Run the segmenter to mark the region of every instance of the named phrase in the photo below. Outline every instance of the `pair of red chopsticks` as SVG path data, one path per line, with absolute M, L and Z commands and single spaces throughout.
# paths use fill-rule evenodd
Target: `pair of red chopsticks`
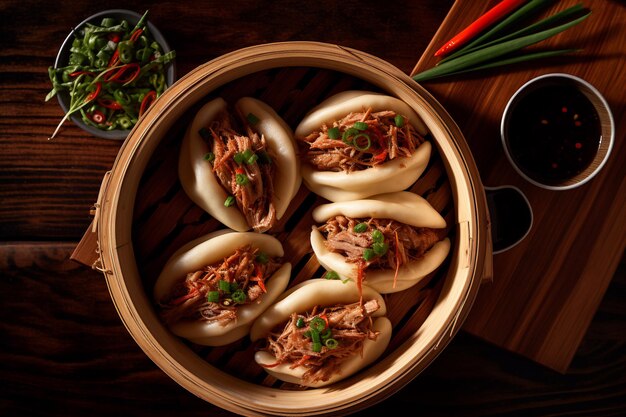
M 433 55 L 437 57 L 447 55 L 454 51 L 491 26 L 501 20 L 514 10 L 518 8 L 528 0 L 503 0 L 488 11 L 450 40 Z

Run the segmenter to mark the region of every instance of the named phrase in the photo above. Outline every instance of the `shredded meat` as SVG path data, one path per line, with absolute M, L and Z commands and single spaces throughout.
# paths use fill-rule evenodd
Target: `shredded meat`
M 388 219 L 355 219 L 339 215 L 331 218 L 323 225 L 318 228 L 326 239 L 326 246 L 330 251 L 339 253 L 346 257 L 348 262 L 360 264 L 364 262 L 364 254 L 367 249 L 371 249 L 374 243 L 372 235 L 373 230 L 379 230 L 384 237 L 384 241 L 388 246 L 386 253 L 374 257 L 365 263 L 365 267 L 379 269 L 395 269 L 411 260 L 420 258 L 436 243 L 445 237 L 445 229 L 419 228 Z M 366 230 L 359 233 L 354 231 L 355 226 L 362 223 L 368 224 Z
M 227 194 L 234 196 L 237 206 L 244 216 L 248 224 L 257 232 L 264 232 L 271 228 L 276 221 L 276 214 L 274 205 L 272 201 L 274 193 L 273 181 L 275 170 L 271 151 L 267 145 L 265 137 L 253 131 L 247 124 L 244 129 L 246 134 L 239 134 L 233 126 L 235 122 L 228 113 L 222 112 L 219 117 L 211 123 L 208 130 L 210 134 L 204 138 L 214 155 L 213 166 L 213 171 Z M 256 160 L 249 164 L 247 160 L 241 161 L 236 161 L 246 152 L 256 155 Z M 245 176 L 245 184 L 237 181 L 238 175 Z
M 236 311 L 239 306 L 259 302 L 265 290 L 265 280 L 272 276 L 281 264 L 279 259 L 261 254 L 257 248 L 247 245 L 238 249 L 231 255 L 218 262 L 204 267 L 200 270 L 188 274 L 177 282 L 168 296 L 158 302 L 162 317 L 166 324 L 171 324 L 181 321 L 193 321 L 200 320 L 208 322 L 217 322 L 224 326 L 236 319 Z M 209 292 L 217 292 L 219 296 L 217 303 L 208 299 Z M 230 287 L 226 291 L 225 286 Z M 245 299 L 241 294 L 245 294 Z
M 271 367 L 286 363 L 290 363 L 292 368 L 303 366 L 309 369 L 302 376 L 303 382 L 312 383 L 319 381 L 326 381 L 333 375 L 338 372 L 342 362 L 354 355 L 362 355 L 364 339 L 376 340 L 380 332 L 372 331 L 372 320 L 371 315 L 381 307 L 376 299 L 345 305 L 337 305 L 329 307 L 316 306 L 310 311 L 302 314 L 292 313 L 288 321 L 275 327 L 266 339 L 267 345 L 264 349 L 276 357 L 277 362 L 266 367 Z M 334 348 L 329 348 L 323 342 L 320 352 L 314 351 L 310 323 L 316 318 L 322 318 L 327 324 L 322 333 L 330 329 L 330 338 L 335 339 L 338 345 Z M 303 319 L 303 325 L 298 327 L 298 319 Z
M 297 138 L 302 147 L 303 158 L 321 171 L 340 171 L 349 172 L 366 169 L 400 157 L 410 157 L 425 140 L 415 129 L 404 116 L 401 127 L 396 126 L 395 117 L 399 115 L 393 111 L 372 112 L 370 108 L 363 112 L 351 113 L 329 126 L 325 125 L 305 137 Z M 358 132 L 366 135 L 359 138 L 357 147 L 353 140 L 354 135 L 348 135 L 344 141 L 343 136 L 346 131 L 354 126 L 358 121 L 367 124 L 367 128 Z M 339 136 L 336 140 L 329 138 L 328 130 L 332 128 L 339 128 Z

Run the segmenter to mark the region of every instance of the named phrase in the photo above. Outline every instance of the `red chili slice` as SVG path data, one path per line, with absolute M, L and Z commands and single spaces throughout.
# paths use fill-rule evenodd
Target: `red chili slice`
M 121 39 L 119 34 L 117 33 L 111 33 L 108 35 L 108 39 L 113 42 L 118 43 L 120 40 Z
M 123 83 L 128 83 L 134 81 L 138 76 L 141 71 L 141 66 L 137 63 L 131 63 L 125 65 L 119 69 L 116 73 L 109 81 L 113 81 Z
M 116 66 L 119 62 L 119 51 L 116 49 L 110 60 L 108 64 L 108 67 L 112 67 Z
M 101 83 L 96 83 L 95 86 L 95 90 L 88 95 L 85 99 L 85 102 L 90 102 L 94 100 L 99 94 L 101 90 Z
M 123 109 L 122 105 L 118 102 L 117 101 L 106 98 L 99 98 L 97 101 L 100 106 L 114 110 L 119 110 Z
M 151 105 L 154 101 L 156 98 L 156 92 L 152 90 L 145 95 L 141 103 L 139 112 L 139 116 L 143 115 Z
M 95 110 L 89 115 L 92 121 L 97 124 L 102 124 L 106 119 L 106 117 L 103 112 L 102 112 L 98 110 Z
M 131 42 L 135 42 L 141 35 L 143 33 L 143 29 L 139 28 L 141 29 L 138 29 L 131 35 L 130 40 Z
M 80 75 L 85 74 L 92 76 L 94 75 L 94 73 L 89 71 L 76 71 L 69 74 L 70 77 L 75 77 Z

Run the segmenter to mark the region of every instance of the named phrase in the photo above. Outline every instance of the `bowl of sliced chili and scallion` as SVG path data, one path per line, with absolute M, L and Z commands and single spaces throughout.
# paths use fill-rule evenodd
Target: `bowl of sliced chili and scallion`
M 141 14 L 129 10 L 113 9 L 94 14 L 75 27 L 62 44 L 53 67 L 48 68 L 52 89 L 46 97 L 46 101 L 56 96 L 65 115 L 50 138 L 55 136 L 68 118 L 84 130 L 98 137 L 110 139 L 125 139 L 139 118 L 143 116 L 151 105 L 175 80 L 175 55 L 160 32 L 148 19 L 148 12 Z

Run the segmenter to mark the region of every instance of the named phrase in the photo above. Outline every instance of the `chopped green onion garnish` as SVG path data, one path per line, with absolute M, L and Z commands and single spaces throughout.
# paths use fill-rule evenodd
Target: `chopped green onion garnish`
M 239 286 L 237 282 L 234 281 L 230 283 L 230 291 L 233 292 L 239 289 Z
M 323 331 L 326 327 L 326 323 L 323 318 L 318 317 L 314 317 L 309 324 L 309 327 L 313 330 L 319 332 Z
M 351 138 L 356 135 L 359 134 L 359 130 L 355 128 L 350 128 L 346 130 L 345 130 L 342 136 L 343 143 L 350 144 L 352 143 L 352 139 Z
M 371 235 L 374 242 L 380 243 L 384 242 L 384 237 L 383 233 L 379 230 L 374 230 Z
M 236 174 L 236 183 L 239 185 L 245 186 L 249 184 L 249 180 L 246 174 Z
M 369 261 L 375 257 L 376 256 L 374 250 L 369 248 L 367 249 L 365 249 L 363 254 L 363 258 L 365 261 Z
M 259 158 L 258 155 L 254 154 L 252 154 L 252 156 L 246 159 L 245 162 L 247 165 L 251 165 L 255 163 L 258 159 Z
M 401 115 L 396 115 L 394 119 L 395 125 L 398 127 L 403 127 L 404 125 L 404 117 Z
M 354 232 L 358 233 L 362 233 L 368 230 L 368 224 L 363 222 L 358 224 L 353 228 Z
M 224 206 L 229 207 L 231 207 L 235 202 L 235 197 L 233 196 L 229 196 L 225 199 L 224 204 Z
M 327 339 L 326 339 L 325 343 L 324 343 L 326 347 L 330 349 L 334 349 L 338 347 L 339 344 L 337 340 L 333 338 L 329 338 Z
M 246 160 L 250 158 L 254 153 L 251 149 L 247 148 L 249 149 L 245 149 L 242 153 L 244 159 Z
M 206 128 L 202 127 L 203 128 L 200 128 L 198 132 L 201 137 L 206 140 L 209 140 L 211 137 L 210 133 Z
M 330 139 L 339 139 L 340 137 L 340 132 L 339 128 L 335 127 L 328 129 L 327 134 Z
M 218 282 L 218 286 L 219 290 L 225 293 L 230 293 L 230 284 L 228 281 L 224 280 L 219 280 Z
M 303 317 L 298 317 L 297 321 L 296 322 L 296 326 L 297 328 L 301 328 L 305 326 L 305 321 Z
M 261 264 L 267 264 L 269 261 L 269 257 L 266 253 L 262 252 L 260 252 L 256 255 L 255 260 L 255 261 Z
M 310 330 L 308 330 L 303 333 L 304 337 L 309 338 L 313 337 L 312 336 L 312 334 Z
M 372 245 L 373 250 L 376 255 L 381 256 L 387 253 L 389 246 L 387 243 L 383 243 L 377 242 Z
M 340 278 L 337 272 L 333 271 L 328 271 L 324 274 L 324 278 L 327 279 L 332 280 L 336 280 L 340 279 Z
M 371 140 L 369 135 L 365 133 L 361 133 L 353 137 L 353 145 L 356 149 L 360 151 L 364 151 L 368 150 L 371 146 Z
M 324 332 L 320 334 L 321 340 L 324 341 L 332 336 L 332 332 L 330 328 L 327 328 Z
M 233 159 L 238 165 L 241 165 L 244 161 L 244 155 L 241 153 L 239 152 L 234 154 Z
M 216 303 L 219 302 L 219 291 L 209 291 L 207 294 L 207 301 L 210 302 Z
M 203 158 L 205 161 L 212 162 L 215 160 L 215 154 L 213 152 L 209 152 L 205 154 Z
M 357 122 L 352 126 L 355 128 L 360 131 L 366 130 L 368 128 L 368 124 L 364 122 Z
M 246 118 L 247 118 L 247 121 L 252 125 L 256 125 L 260 120 L 257 116 L 252 113 L 249 113 Z
M 234 302 L 240 304 L 245 302 L 246 300 L 246 296 L 245 292 L 241 289 L 237 289 L 237 290 L 233 292 L 231 297 Z
M 311 328 L 310 332 L 311 338 L 314 343 L 319 343 L 321 340 L 319 331 L 316 330 Z
M 313 342 L 312 345 L 312 351 L 315 352 L 321 352 L 322 346 L 323 345 L 319 342 Z

